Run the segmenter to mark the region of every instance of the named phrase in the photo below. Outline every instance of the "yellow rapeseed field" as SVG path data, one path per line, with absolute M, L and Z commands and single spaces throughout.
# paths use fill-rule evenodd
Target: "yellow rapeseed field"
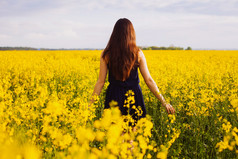
M 88 102 L 91 98 L 94 86 L 98 78 L 99 70 L 99 61 L 101 50 L 89 51 L 59 51 L 0 51 L 0 57 L 1 61 L 0 66 L 0 158 L 27 158 L 31 159 L 38 158 L 101 158 L 176 158 L 236 158 L 238 154 L 238 57 L 238 51 L 144 51 L 150 73 L 166 100 L 172 104 L 176 110 L 176 115 L 168 115 L 162 107 L 160 102 L 155 98 L 146 85 L 140 74 L 140 83 L 148 114 L 146 118 L 141 119 L 136 126 L 136 131 L 132 131 L 127 123 L 131 120 L 129 116 L 121 116 L 115 102 L 111 102 L 111 109 L 104 110 L 105 93 L 108 81 L 105 85 L 100 96 L 96 97 L 96 101 L 92 107 L 88 108 Z M 133 103 L 133 92 L 129 91 L 126 103 Z

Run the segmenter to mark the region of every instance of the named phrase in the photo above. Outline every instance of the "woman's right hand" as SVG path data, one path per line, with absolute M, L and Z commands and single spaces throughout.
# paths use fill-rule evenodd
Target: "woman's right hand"
M 165 107 L 165 108 L 168 114 L 174 114 L 175 112 L 175 110 L 171 104 L 167 103 L 162 105 Z

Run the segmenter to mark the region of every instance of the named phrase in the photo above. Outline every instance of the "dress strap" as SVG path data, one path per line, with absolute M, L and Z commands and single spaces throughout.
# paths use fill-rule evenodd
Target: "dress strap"
M 137 55 L 137 57 L 133 67 L 136 68 L 139 66 L 138 57 Z

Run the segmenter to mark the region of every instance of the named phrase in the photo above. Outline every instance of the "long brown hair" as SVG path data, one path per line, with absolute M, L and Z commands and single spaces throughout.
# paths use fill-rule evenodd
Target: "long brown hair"
M 113 29 L 113 31 L 106 47 L 103 54 L 103 59 L 107 59 L 108 63 L 114 77 L 118 80 L 124 81 L 125 80 L 129 77 L 131 71 L 138 57 L 138 53 L 139 49 L 136 44 L 136 37 L 134 28 L 130 20 L 126 19 L 127 18 L 122 18 L 117 21 Z

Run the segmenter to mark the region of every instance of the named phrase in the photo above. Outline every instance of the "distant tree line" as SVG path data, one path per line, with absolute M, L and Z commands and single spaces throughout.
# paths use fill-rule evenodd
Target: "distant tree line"
M 62 48 L 55 49 L 47 48 L 39 48 L 25 47 L 0 47 L 0 51 L 3 50 L 101 50 L 103 49 L 88 48 L 70 48 L 72 49 Z
M 38 50 L 36 48 L 26 47 L 0 47 L 0 50 Z
M 25 47 L 0 47 L 0 50 L 98 50 L 96 49 L 92 49 L 88 48 L 82 49 L 67 49 L 63 48 L 57 49 L 39 48 Z M 171 46 L 167 47 L 162 46 L 160 47 L 157 46 L 143 47 L 140 46 L 140 49 L 145 50 L 184 50 L 184 48 L 182 47 Z M 186 50 L 192 50 L 192 49 L 190 46 L 185 49 Z
M 184 48 L 182 47 L 171 46 L 167 47 L 161 46 L 162 47 L 155 46 L 151 46 L 149 47 L 139 47 L 143 50 L 184 50 Z M 192 49 L 190 46 L 185 49 L 186 50 L 192 50 Z

